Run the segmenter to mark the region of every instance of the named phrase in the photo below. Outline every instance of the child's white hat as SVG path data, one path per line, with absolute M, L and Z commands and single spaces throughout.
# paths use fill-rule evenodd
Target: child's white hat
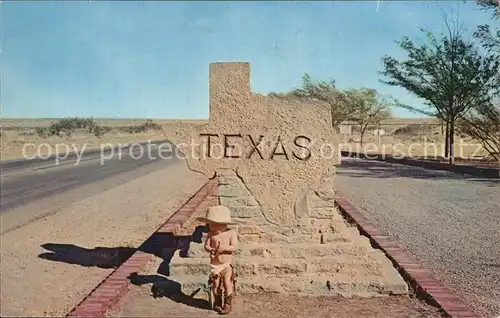
M 213 206 L 208 208 L 206 212 L 206 217 L 198 217 L 197 220 L 206 223 L 214 223 L 231 225 L 238 224 L 231 221 L 231 215 L 229 208 L 226 207 L 221 205 L 217 205 L 219 206 Z

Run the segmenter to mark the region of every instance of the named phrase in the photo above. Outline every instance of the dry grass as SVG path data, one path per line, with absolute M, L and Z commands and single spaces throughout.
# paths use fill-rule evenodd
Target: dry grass
M 361 146 L 361 137 L 359 131 L 353 126 L 353 134 L 348 136 L 340 135 L 341 149 L 353 152 L 360 152 L 374 154 L 402 155 L 412 157 L 435 157 L 444 155 L 445 137 L 441 129 L 441 124 L 432 124 L 432 121 L 422 122 L 415 120 L 412 123 L 410 119 L 401 120 L 395 119 L 381 123 L 380 128 L 384 130 L 385 134 L 379 137 L 375 135 L 373 129 L 366 132 L 363 141 L 363 146 Z M 488 156 L 487 151 L 482 147 L 481 143 L 467 136 L 456 135 L 454 147 L 455 156 L 464 158 L 479 157 L 484 157 Z
M 58 148 L 61 153 L 67 149 L 65 145 L 81 150 L 84 144 L 86 149 L 98 148 L 108 143 L 116 145 L 120 144 L 151 140 L 161 140 L 166 138 L 160 130 L 133 133 L 128 132 L 127 128 L 144 124 L 147 119 L 121 119 L 95 118 L 95 123 L 110 130 L 100 137 L 76 131 L 72 136 L 53 136 L 45 138 L 38 136 L 36 132 L 36 128 L 45 128 L 60 119 L 1 119 L 1 137 L 0 154 L 2 160 L 23 158 L 23 146 L 31 143 L 36 145 L 47 144 L 39 151 L 43 155 L 54 153 Z M 381 123 L 380 128 L 385 131 L 385 135 L 381 137 L 380 144 L 377 136 L 373 136 L 373 129 L 366 132 L 364 140 L 364 147 L 361 147 L 359 129 L 353 124 L 353 135 L 347 136 L 340 136 L 341 149 L 368 153 L 403 154 L 407 156 L 438 156 L 443 155 L 444 139 L 441 126 L 436 119 L 428 118 L 392 118 Z M 455 153 L 457 157 L 482 157 L 487 155 L 478 142 L 468 139 L 464 136 L 456 136 Z M 161 125 L 178 122 L 197 124 L 206 124 L 209 120 L 191 120 L 155 119 L 154 123 Z M 30 147 L 26 155 L 33 155 L 36 148 Z
M 1 126 L 2 130 L 11 130 L 34 129 L 37 127 L 46 127 L 50 125 L 50 123 L 55 122 L 62 118 L 51 118 L 29 119 L 19 119 L 13 118 L 11 119 L 1 119 Z M 111 128 L 120 127 L 126 127 L 130 126 L 137 125 L 144 123 L 147 119 L 124 119 L 102 118 L 93 118 L 99 125 L 113 127 Z M 165 124 L 177 122 L 183 122 L 196 124 L 200 124 L 207 123 L 209 120 L 185 119 L 180 120 L 168 119 L 154 119 L 154 122 L 160 124 Z
M 103 137 L 97 137 L 81 133 L 76 133 L 70 137 L 64 137 L 52 136 L 47 138 L 43 138 L 36 135 L 24 135 L 20 136 L 17 132 L 9 131 L 2 134 L 2 141 L 0 147 L 1 160 L 8 160 L 22 158 L 26 155 L 28 157 L 38 155 L 44 156 L 56 153 L 65 153 L 68 149 L 71 153 L 76 150 L 78 151 L 94 149 L 104 147 L 108 144 L 115 145 L 126 144 L 150 140 L 152 141 L 166 139 L 161 131 L 154 131 L 142 133 L 129 134 L 116 131 L 112 131 L 108 133 Z M 30 145 L 25 147 L 25 152 L 23 156 L 23 146 Z
M 63 134 L 59 136 L 52 136 L 42 137 L 37 131 L 37 129 L 46 128 L 52 123 L 58 122 L 61 119 L 2 119 L 1 124 L 1 135 L 0 154 L 2 160 L 9 160 L 22 158 L 26 156 L 32 157 L 38 154 L 42 156 L 57 153 L 64 153 L 67 151 L 78 151 L 99 148 L 108 144 L 115 145 L 146 141 L 164 140 L 165 138 L 161 130 L 152 130 L 133 132 L 131 128 L 138 127 L 145 123 L 147 119 L 94 119 L 97 125 L 102 127 L 106 127 L 107 131 L 100 137 L 88 133 L 84 131 L 74 131 L 70 136 Z M 202 124 L 207 123 L 207 120 L 182 120 L 160 119 L 153 122 L 160 125 L 178 122 L 182 122 L 196 124 Z

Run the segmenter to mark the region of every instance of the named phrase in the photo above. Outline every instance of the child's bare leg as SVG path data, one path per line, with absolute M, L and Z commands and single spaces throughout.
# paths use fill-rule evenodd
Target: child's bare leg
M 222 310 L 223 305 L 222 300 L 222 293 L 221 288 L 222 282 L 221 275 L 214 275 L 216 276 L 212 276 L 212 289 L 214 297 L 214 310 L 218 312 Z
M 232 267 L 230 266 L 221 274 L 223 274 L 222 281 L 224 286 L 225 292 L 224 306 L 220 314 L 226 314 L 231 313 L 232 309 L 233 287 L 232 278 Z
M 229 267 L 224 271 L 223 275 L 223 279 L 222 277 L 225 292 L 225 296 L 231 295 L 233 292 L 232 273 L 232 269 L 233 268 Z
M 214 293 L 214 294 L 218 294 L 220 289 L 221 279 L 220 280 L 220 275 L 216 275 L 212 276 L 212 289 Z

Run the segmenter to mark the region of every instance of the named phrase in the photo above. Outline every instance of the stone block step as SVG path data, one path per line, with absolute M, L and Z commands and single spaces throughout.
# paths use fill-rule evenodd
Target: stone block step
M 285 277 L 268 277 L 264 276 L 246 277 L 239 277 L 237 281 L 237 290 L 239 294 L 261 293 L 261 292 L 316 296 L 371 297 L 385 295 L 403 295 L 409 293 L 408 286 L 402 279 L 384 280 L 379 277 L 367 277 L 356 279 L 343 275 L 297 275 Z M 207 276 L 203 275 L 197 276 L 181 276 L 171 277 L 169 278 L 181 284 L 182 292 L 186 294 L 191 294 L 197 290 L 207 291 Z
M 239 243 L 236 255 L 240 257 L 260 256 L 266 258 L 305 258 L 320 257 L 340 255 L 348 255 L 353 256 L 366 255 L 374 252 L 373 248 L 368 244 L 354 244 L 350 242 L 339 242 L 335 244 L 308 243 L 286 244 L 269 243 L 265 244 L 251 244 Z M 194 258 L 198 257 L 207 258 L 208 254 L 204 249 L 203 244 L 191 243 L 189 250 L 186 257 Z
M 245 224 L 237 226 L 238 236 L 239 242 L 244 243 L 295 243 L 308 242 L 313 243 L 346 242 L 364 240 L 369 241 L 366 237 L 360 235 L 358 229 L 355 227 L 345 225 L 343 220 L 340 222 L 332 222 L 334 223 L 343 225 L 333 226 L 330 228 L 320 228 L 308 226 L 303 228 L 297 229 L 299 233 L 294 233 L 290 230 L 280 233 L 271 228 L 264 230 L 257 225 L 253 224 Z M 208 233 L 203 233 L 202 240 L 205 241 Z M 331 220 L 324 220 L 331 223 Z
M 344 231 L 337 233 L 325 233 L 323 234 L 319 233 L 303 234 L 286 236 L 281 234 L 273 233 L 248 234 L 242 235 L 238 235 L 239 242 L 244 243 L 286 243 L 290 244 L 310 242 L 311 243 L 325 243 L 323 244 L 331 243 L 361 241 L 369 242 L 367 238 L 359 235 L 357 229 L 348 228 L 346 227 Z
M 348 256 L 340 255 L 317 258 L 285 259 L 269 258 L 265 258 L 257 256 L 245 257 L 236 257 L 233 263 L 237 274 L 242 277 L 249 276 L 260 276 L 264 275 L 273 276 L 278 276 L 294 274 L 314 273 L 321 274 L 334 274 L 339 273 L 350 277 L 383 276 L 386 267 L 379 258 L 372 254 L 368 254 L 363 256 Z M 178 275 L 209 275 L 209 258 L 173 258 L 170 265 L 170 274 L 175 276 Z

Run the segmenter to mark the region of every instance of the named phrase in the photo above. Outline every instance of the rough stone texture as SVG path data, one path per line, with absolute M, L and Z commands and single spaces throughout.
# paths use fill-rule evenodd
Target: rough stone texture
M 408 287 L 382 251 L 372 248 L 368 239 L 360 235 L 358 229 L 348 225 L 335 207 L 333 200 L 326 199 L 311 189 L 304 191 L 296 207 L 297 227 L 276 226 L 267 221 L 260 207 L 255 205 L 255 200 L 241 179 L 231 169 L 218 169 L 215 174 L 220 178 L 219 189 L 219 201 L 230 208 L 233 214 L 233 219 L 239 223 L 236 227 L 240 244 L 234 262 L 238 277 L 239 293 L 273 292 L 312 295 L 332 295 L 368 297 L 392 294 L 408 294 Z M 202 245 L 192 243 L 186 257 L 174 256 L 171 262 L 170 276 L 182 285 L 182 291 L 187 294 L 203 287 L 209 273 L 208 259 Z M 326 188 L 328 183 L 324 182 L 317 186 Z
M 266 291 L 299 294 L 358 296 L 371 296 L 387 294 L 406 294 L 409 288 L 382 252 L 371 247 L 368 239 L 360 235 L 357 229 L 348 225 L 336 209 L 334 198 L 334 185 L 335 165 L 339 163 L 338 140 L 332 127 L 330 109 L 323 104 L 290 102 L 251 94 L 248 63 L 215 63 L 210 65 L 210 117 L 208 125 L 187 125 L 182 123 L 164 126 L 165 135 L 185 155 L 190 169 L 203 173 L 210 178 L 216 177 L 219 183 L 218 190 L 220 203 L 230 208 L 233 220 L 239 223 L 236 227 L 240 244 L 234 264 L 239 277 L 238 289 L 241 294 Z M 191 244 L 187 258 L 176 255 L 171 262 L 170 275 L 182 284 L 182 291 L 187 294 L 205 285 L 208 273 L 208 260 L 200 244 Z M 299 160 L 308 153 L 298 151 L 304 140 L 294 143 L 296 136 L 305 136 L 311 140 L 309 160 Z M 211 157 L 207 156 L 207 137 L 200 137 L 200 133 L 219 134 L 211 140 Z M 240 146 L 229 150 L 229 154 L 243 157 L 231 158 L 222 155 L 227 144 Z M 223 135 L 240 133 L 243 137 L 238 140 L 234 136 L 228 142 Z M 258 152 L 253 152 L 252 142 L 257 143 L 263 135 Z M 285 151 L 287 155 L 271 155 Z
M 294 226 L 299 222 L 293 215 L 295 199 L 300 195 L 303 188 L 320 181 L 322 176 L 328 173 L 329 168 L 340 162 L 338 147 L 338 139 L 331 125 L 331 114 L 328 107 L 320 103 L 302 103 L 252 94 L 250 87 L 250 67 L 248 63 L 233 62 L 235 63 L 210 63 L 210 114 L 209 123 L 205 125 L 195 125 L 183 123 L 164 125 L 163 129 L 167 139 L 173 142 L 186 157 L 189 167 L 193 170 L 201 172 L 210 178 L 215 176 L 216 169 L 225 168 L 236 171 L 262 208 L 262 212 L 268 221 L 277 225 Z M 243 158 L 222 158 L 224 142 L 222 134 L 242 134 L 242 138 L 232 137 L 226 141 L 235 147 L 229 151 L 229 155 L 241 155 Z M 312 156 L 307 160 L 298 160 L 294 154 L 302 158 L 308 153 L 294 144 L 294 139 L 298 136 L 306 136 L 312 141 L 308 144 L 303 138 L 297 141 L 298 145 L 309 147 Z M 211 137 L 211 149 L 212 157 L 207 157 L 207 137 L 200 137 L 200 133 L 218 134 L 218 137 Z M 249 157 L 254 148 L 248 134 L 256 145 L 262 137 L 258 148 L 264 159 L 256 151 Z M 252 208 L 240 211 L 243 218 L 253 214 Z M 288 159 L 283 155 L 276 155 L 271 159 L 273 151 L 277 145 L 276 153 L 286 152 Z M 222 187 L 222 192 L 229 196 L 239 196 L 239 193 L 226 193 Z M 329 196 L 329 189 L 319 189 L 325 196 Z

